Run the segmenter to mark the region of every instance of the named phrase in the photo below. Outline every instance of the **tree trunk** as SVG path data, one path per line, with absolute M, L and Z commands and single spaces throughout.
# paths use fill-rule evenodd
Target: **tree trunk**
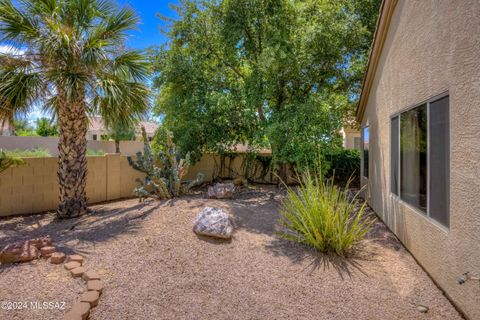
M 120 153 L 120 144 L 119 140 L 115 140 L 115 146 L 117 155 L 118 154 Z
M 59 122 L 59 143 L 58 147 L 59 153 L 58 179 L 59 185 L 59 204 L 57 210 L 57 214 L 59 218 L 68 218 L 80 216 L 88 211 L 87 207 L 86 186 L 87 170 L 86 147 L 87 143 L 86 139 L 87 125 L 86 111 L 83 91 L 79 90 L 75 99 L 66 99 L 64 89 L 57 85 Z

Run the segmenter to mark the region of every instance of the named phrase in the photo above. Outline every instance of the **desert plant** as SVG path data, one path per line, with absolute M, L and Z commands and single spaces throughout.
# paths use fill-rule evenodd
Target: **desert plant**
M 50 120 L 44 117 L 43 117 L 36 120 L 36 129 L 35 131 L 38 136 L 48 137 L 49 136 L 57 136 L 58 134 L 58 128 L 56 123 L 52 120 Z
M 280 223 L 285 229 L 279 235 L 286 239 L 313 247 L 321 252 L 329 254 L 344 255 L 368 233 L 374 223 L 374 219 L 366 217 L 364 213 L 366 204 L 359 206 L 358 194 L 351 198 L 347 183 L 346 188 L 342 189 L 335 185 L 333 179 L 322 179 L 321 175 L 313 174 L 311 170 L 306 169 L 300 176 L 300 184 L 297 188 L 287 187 L 289 193 L 282 204 Z
M 21 165 L 25 163 L 24 160 L 19 157 L 11 156 L 1 149 L 0 150 L 0 173 L 1 173 L 10 167 Z
M 183 177 L 187 174 L 188 168 L 190 164 L 189 154 L 183 159 L 179 159 L 178 154 L 169 134 L 165 150 L 160 152 L 156 158 L 151 149 L 144 127 L 141 130 L 144 143 L 144 152 L 137 152 L 135 161 L 130 155 L 127 159 L 130 165 L 136 170 L 140 171 L 146 175 L 143 181 L 140 179 L 136 179 L 141 185 L 133 190 L 142 202 L 144 198 L 152 197 L 158 199 L 169 199 L 180 195 L 186 192 L 192 187 L 199 184 L 203 181 L 203 174 L 199 173 L 196 180 L 192 181 L 182 181 Z M 156 159 L 161 163 L 157 167 Z

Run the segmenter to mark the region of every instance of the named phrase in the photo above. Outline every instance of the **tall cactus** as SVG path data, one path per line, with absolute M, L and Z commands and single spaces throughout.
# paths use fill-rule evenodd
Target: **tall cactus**
M 130 166 L 146 175 L 143 181 L 140 179 L 136 179 L 141 185 L 134 189 L 134 193 L 138 196 L 141 202 L 146 198 L 150 197 L 158 199 L 169 199 L 180 195 L 186 192 L 192 187 L 199 184 L 203 181 L 203 174 L 199 173 L 196 180 L 192 181 L 181 181 L 187 173 L 190 162 L 189 154 L 183 159 L 179 159 L 177 153 L 176 148 L 170 136 L 167 139 L 166 150 L 158 154 L 159 166 L 157 166 L 156 160 L 149 144 L 144 127 L 141 127 L 144 144 L 144 152 L 137 152 L 135 161 L 132 157 L 127 157 Z

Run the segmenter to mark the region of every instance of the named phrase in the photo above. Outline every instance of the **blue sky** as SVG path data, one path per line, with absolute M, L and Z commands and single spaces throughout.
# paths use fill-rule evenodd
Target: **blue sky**
M 159 45 L 163 43 L 167 40 L 165 35 L 161 34 L 159 28 L 161 27 L 165 28 L 166 26 L 163 21 L 157 17 L 157 12 L 171 18 L 175 18 L 177 17 L 175 12 L 169 8 L 169 4 L 178 4 L 177 0 L 158 1 L 144 0 L 121 0 L 117 2 L 121 5 L 128 5 L 134 8 L 141 19 L 141 23 L 139 26 L 139 30 L 131 32 L 130 38 L 128 44 L 131 48 L 143 49 L 153 45 Z

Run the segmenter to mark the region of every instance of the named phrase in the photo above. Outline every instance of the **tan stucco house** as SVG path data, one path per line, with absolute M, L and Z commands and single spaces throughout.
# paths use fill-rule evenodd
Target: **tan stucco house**
M 357 128 L 349 126 L 346 126 L 341 129 L 340 133 L 342 137 L 344 150 L 345 149 L 353 149 L 360 150 L 361 148 L 361 134 L 359 130 Z
M 86 136 L 87 140 L 103 140 L 108 134 L 108 129 L 105 127 L 103 119 L 101 116 L 93 116 L 89 118 L 89 125 L 88 130 Z M 148 139 L 151 140 L 155 134 L 155 132 L 159 126 L 157 123 L 149 121 L 142 121 L 137 124 L 136 129 L 137 136 L 140 137 L 141 135 L 141 129 L 142 125 L 145 129 Z
M 480 188 L 480 0 L 383 0 L 357 111 L 357 121 L 361 124 L 362 140 L 362 184 L 366 187 L 365 194 L 369 204 L 404 244 L 426 271 L 457 307 L 470 319 L 480 319 Z M 461 276 L 468 271 L 470 276 Z

